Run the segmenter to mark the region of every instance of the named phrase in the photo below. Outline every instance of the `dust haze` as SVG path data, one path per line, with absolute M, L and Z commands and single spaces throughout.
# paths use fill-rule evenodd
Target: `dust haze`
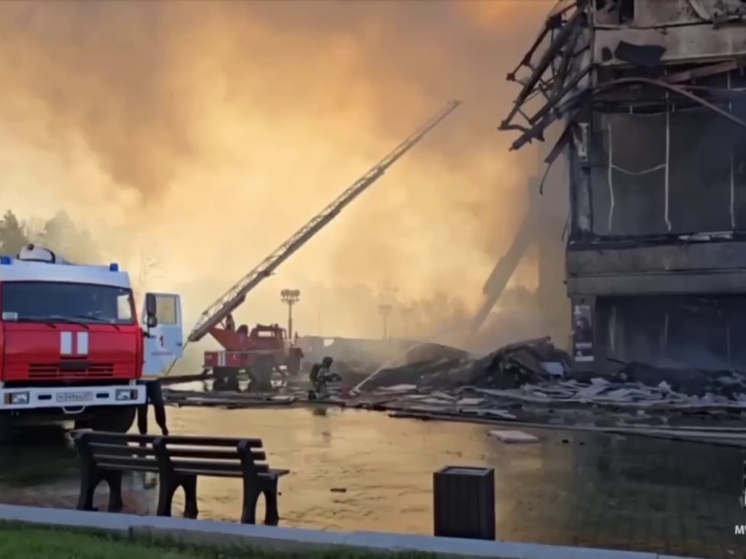
M 516 91 L 503 80 L 534 37 L 551 1 L 379 2 L 270 1 L 108 2 L 3 2 L 0 6 L 0 71 L 4 92 L 0 110 L 0 186 L 5 206 L 26 217 L 45 217 L 62 210 L 89 229 L 107 257 L 142 269 L 133 275 L 142 288 L 178 290 L 184 294 L 188 327 L 197 314 L 451 98 L 463 99 L 464 104 L 338 218 L 250 296 L 238 319 L 249 322 L 285 321 L 278 291 L 286 287 L 302 289 L 295 321 L 301 333 L 380 335 L 379 302 L 413 309 L 398 326 L 414 336 L 467 313 L 478 304 L 484 280 L 509 242 L 526 206 L 526 176 L 538 174 L 537 153 L 508 154 L 509 136 L 495 129 Z M 535 289 L 535 265 L 528 259 L 513 282 Z

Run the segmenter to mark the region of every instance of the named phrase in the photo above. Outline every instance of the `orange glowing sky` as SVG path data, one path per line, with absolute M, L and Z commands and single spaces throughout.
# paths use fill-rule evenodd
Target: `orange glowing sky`
M 449 99 L 460 98 L 466 103 L 251 296 L 243 314 L 249 322 L 284 319 L 278 291 L 285 286 L 302 289 L 296 322 L 313 331 L 323 313 L 323 330 L 368 336 L 379 323 L 374 298 L 393 297 L 408 305 L 444 292 L 468 308 L 477 304 L 484 280 L 509 240 L 525 206 L 525 178 L 538 172 L 536 153 L 507 153 L 510 136 L 495 130 L 516 90 L 503 79 L 533 39 L 552 1 L 309 1 L 93 2 L 0 2 L 0 71 L 4 92 L 0 113 L 0 187 L 5 205 L 25 216 L 48 216 L 62 208 L 93 231 L 109 257 L 126 261 L 145 251 L 159 262 L 146 287 L 183 291 L 189 320 L 364 172 Z

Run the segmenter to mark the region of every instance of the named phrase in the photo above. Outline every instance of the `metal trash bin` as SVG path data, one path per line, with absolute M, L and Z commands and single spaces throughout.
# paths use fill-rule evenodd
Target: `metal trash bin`
M 434 523 L 434 536 L 492 540 L 496 540 L 495 487 L 494 468 L 449 466 L 433 473 Z

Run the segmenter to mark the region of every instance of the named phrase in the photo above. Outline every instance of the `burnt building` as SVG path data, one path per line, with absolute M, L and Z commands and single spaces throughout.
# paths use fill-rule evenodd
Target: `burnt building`
M 516 83 L 519 96 L 499 128 L 516 133 L 513 150 L 543 139 L 551 126 L 556 141 L 545 161 L 550 166 L 560 157 L 566 158 L 569 178 L 570 208 L 565 270 L 574 331 L 573 350 L 578 361 L 598 370 L 615 360 L 746 370 L 746 34 L 746 2 L 739 0 L 561 0 L 548 16 L 534 44 L 508 79 Z

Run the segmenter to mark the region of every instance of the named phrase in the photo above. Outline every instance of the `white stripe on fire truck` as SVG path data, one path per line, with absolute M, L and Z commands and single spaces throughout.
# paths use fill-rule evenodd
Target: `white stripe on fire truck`
M 78 332 L 77 335 L 76 354 L 81 355 L 87 355 L 89 351 L 89 332 Z
M 225 351 L 221 351 L 219 352 L 218 353 L 218 366 L 225 366 L 226 364 L 226 353 Z
M 60 355 L 71 355 L 73 352 L 73 341 L 72 332 L 60 332 Z

